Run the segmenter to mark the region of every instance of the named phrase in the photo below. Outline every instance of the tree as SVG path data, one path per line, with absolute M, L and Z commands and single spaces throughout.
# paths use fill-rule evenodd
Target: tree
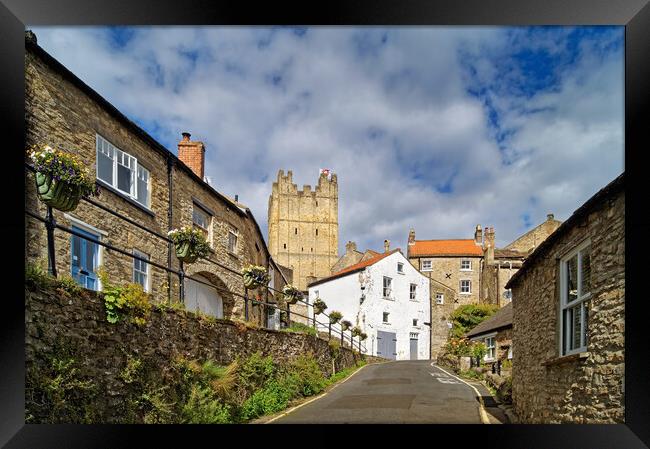
M 480 323 L 494 314 L 498 309 L 498 305 L 486 304 L 469 304 L 458 307 L 451 315 L 450 318 L 453 324 L 452 328 L 451 335 L 455 337 L 462 337 L 469 331 Z

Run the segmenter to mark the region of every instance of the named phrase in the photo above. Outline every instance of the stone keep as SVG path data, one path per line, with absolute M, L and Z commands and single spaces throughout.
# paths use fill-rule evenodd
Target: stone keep
M 284 176 L 284 170 L 279 170 L 277 181 L 273 183 L 268 212 L 268 240 L 270 253 L 277 262 L 294 270 L 294 284 L 303 291 L 307 289 L 307 277 L 323 278 L 330 275 L 330 269 L 338 261 L 338 187 L 336 174 L 329 176 L 325 173 L 320 174 L 316 188 L 312 191 L 310 185 L 304 185 L 302 190 L 298 190 L 297 185 L 293 183 L 291 170 Z

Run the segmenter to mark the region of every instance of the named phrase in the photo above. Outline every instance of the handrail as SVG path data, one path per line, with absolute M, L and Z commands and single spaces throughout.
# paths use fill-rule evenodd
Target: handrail
M 47 228 L 56 228 L 104 247 L 126 256 L 139 260 L 170 273 L 179 276 L 179 280 L 187 278 L 193 281 L 210 287 L 221 293 L 225 293 L 244 299 L 246 306 L 246 320 L 248 303 L 261 305 L 265 308 L 270 307 L 277 310 L 284 310 L 276 305 L 251 298 L 247 296 L 248 288 L 244 295 L 207 283 L 184 273 L 182 261 L 180 265 L 180 270 L 176 270 L 153 261 L 142 257 L 100 240 L 92 238 L 57 223 L 53 218 L 50 207 L 48 205 L 48 216 L 44 218 L 26 209 L 26 214 L 44 223 Z M 158 232 L 152 230 L 130 218 L 96 201 L 86 197 L 82 197 L 83 200 L 133 225 L 142 230 L 163 240 L 168 243 L 174 243 L 171 239 Z M 319 322 L 314 314 L 313 318 L 288 309 L 286 312 L 306 319 L 308 324 L 311 320 L 318 336 L 319 329 L 317 324 L 327 328 L 331 336 L 332 332 L 341 336 L 342 342 L 345 336 L 344 331 L 336 329 L 336 325 Z M 214 264 L 236 275 L 243 277 L 243 273 L 214 260 L 204 257 L 200 259 Z M 268 285 L 264 286 L 264 288 L 272 292 L 283 294 L 282 291 Z M 25 162 L 25 167 L 28 171 L 35 172 L 35 168 Z M 363 352 L 367 352 L 366 347 L 359 340 L 358 345 L 360 351 L 363 347 Z M 53 239 L 48 231 L 48 246 L 53 245 Z M 309 302 L 303 299 L 296 300 L 310 307 Z M 182 287 L 180 292 L 181 302 L 185 301 Z M 353 336 L 350 330 L 350 344 L 352 349 Z M 329 319 L 329 315 L 324 312 L 320 314 Z M 52 274 L 56 276 L 55 266 Z

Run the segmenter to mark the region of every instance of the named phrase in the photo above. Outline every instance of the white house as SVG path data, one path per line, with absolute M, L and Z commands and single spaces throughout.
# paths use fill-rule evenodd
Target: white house
M 335 310 L 343 313 L 343 319 L 351 322 L 353 326 L 359 326 L 368 336 L 364 343 L 366 347 L 365 353 L 391 359 L 403 360 L 430 359 L 430 311 L 429 280 L 410 264 L 399 248 L 375 256 L 348 267 L 326 278 L 320 279 L 309 284 L 309 303 L 312 304 L 316 298 L 320 298 L 328 305 L 325 314 Z M 324 323 L 328 320 L 322 316 L 317 316 L 317 320 Z M 313 316 L 313 309 L 310 305 L 310 316 Z

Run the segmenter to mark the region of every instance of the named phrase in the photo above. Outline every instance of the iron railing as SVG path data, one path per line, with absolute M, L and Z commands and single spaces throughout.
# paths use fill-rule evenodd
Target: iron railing
M 316 314 L 312 317 L 301 314 L 296 311 L 291 312 L 288 305 L 286 310 L 275 304 L 249 297 L 248 288 L 244 287 L 244 295 L 210 284 L 185 273 L 183 261 L 179 259 L 179 269 L 177 270 L 142 257 L 101 240 L 92 238 L 56 222 L 51 206 L 47 206 L 47 212 L 45 217 L 26 209 L 25 214 L 44 223 L 46 230 L 48 253 L 48 271 L 53 277 L 57 277 L 54 231 L 57 229 L 101 246 L 125 256 L 142 261 L 166 272 L 177 276 L 179 280 L 179 301 L 184 304 L 185 296 L 184 284 L 186 279 L 208 286 L 221 293 L 238 297 L 244 300 L 244 312 L 245 320 L 249 321 L 249 304 L 261 306 L 263 312 L 268 317 L 268 308 L 287 313 L 287 325 L 291 326 L 291 314 L 306 319 L 308 326 L 311 321 L 316 334 L 320 338 L 318 325 L 328 329 L 328 338 L 331 339 L 333 333 L 340 336 L 341 345 L 347 344 L 345 332 L 349 332 L 349 345 L 351 349 L 357 348 L 359 352 L 368 353 L 360 338 L 355 343 L 354 336 L 350 330 L 343 331 L 340 323 L 332 324 L 329 320 L 329 315 L 325 313 L 318 314 L 328 319 L 328 323 L 322 323 L 316 319 Z M 154 230 L 148 228 L 142 224 L 88 197 L 81 197 L 82 200 L 164 241 L 168 244 L 174 242 L 166 236 Z M 243 273 L 209 258 L 205 257 L 199 259 L 213 264 L 243 279 Z M 271 292 L 283 294 L 281 290 L 268 286 L 262 287 Z M 34 173 L 34 169 L 30 164 L 25 164 L 26 170 Z M 309 302 L 302 299 L 297 300 L 309 307 Z

